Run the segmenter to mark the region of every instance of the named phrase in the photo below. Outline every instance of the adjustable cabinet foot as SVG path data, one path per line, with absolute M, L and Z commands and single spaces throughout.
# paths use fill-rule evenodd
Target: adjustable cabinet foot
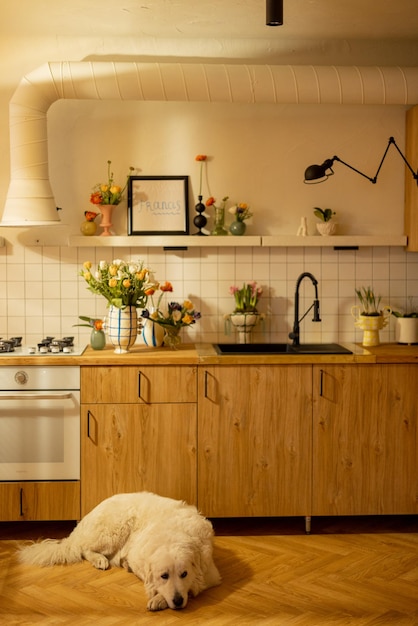
M 305 516 L 305 532 L 306 534 L 310 534 L 311 532 L 311 516 Z

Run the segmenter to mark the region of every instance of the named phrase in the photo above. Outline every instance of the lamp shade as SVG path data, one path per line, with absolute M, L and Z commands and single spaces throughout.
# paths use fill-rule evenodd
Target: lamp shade
M 332 166 L 333 162 L 333 159 L 327 159 L 324 163 L 320 165 L 316 164 L 310 165 L 305 171 L 304 178 L 304 182 L 309 183 L 317 183 L 325 181 L 329 176 L 333 174 Z
M 283 25 L 283 0 L 266 0 L 266 25 L 270 26 L 274 26 Z

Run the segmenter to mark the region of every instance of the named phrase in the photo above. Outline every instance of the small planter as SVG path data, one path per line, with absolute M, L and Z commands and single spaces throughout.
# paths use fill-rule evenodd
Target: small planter
M 319 233 L 323 236 L 331 236 L 336 234 L 337 230 L 338 222 L 328 221 L 326 222 L 317 223 L 316 226 Z
M 401 344 L 414 344 L 418 343 L 418 317 L 397 317 L 396 322 L 395 333 L 396 341 Z
M 263 315 L 256 312 L 242 312 L 240 313 L 234 313 L 226 315 L 225 319 L 230 321 L 235 328 L 238 332 L 239 342 L 241 344 L 247 344 L 251 343 L 251 332 L 257 324 L 260 319 L 263 319 Z
M 371 347 L 380 345 L 379 330 L 383 329 L 388 324 L 391 313 L 391 308 L 386 306 L 382 310 L 381 315 L 365 315 L 360 313 L 360 307 L 356 305 L 352 307 L 351 312 L 352 315 L 355 319 L 355 325 L 364 331 L 362 345 L 365 347 Z

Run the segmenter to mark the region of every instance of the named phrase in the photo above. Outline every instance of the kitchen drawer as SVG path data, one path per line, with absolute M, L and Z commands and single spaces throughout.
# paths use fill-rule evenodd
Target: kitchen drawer
M 80 481 L 43 481 L 41 482 L 8 482 L 0 483 L 0 521 L 7 521 L 76 520 L 80 520 Z
M 193 366 L 113 366 L 107 367 L 99 366 L 81 367 L 81 403 L 87 403 L 188 403 L 197 401 L 197 368 Z

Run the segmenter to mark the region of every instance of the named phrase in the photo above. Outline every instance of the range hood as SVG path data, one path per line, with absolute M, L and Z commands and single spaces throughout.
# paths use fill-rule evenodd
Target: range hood
M 76 99 L 237 103 L 312 104 L 384 104 L 415 105 L 418 101 L 418 67 L 374 67 L 259 65 L 206 63 L 64 62 L 50 62 L 24 76 L 10 101 L 10 154 L 11 180 L 0 226 L 35 226 L 60 224 L 60 219 L 49 180 L 48 163 L 47 114 L 49 107 L 58 99 Z

